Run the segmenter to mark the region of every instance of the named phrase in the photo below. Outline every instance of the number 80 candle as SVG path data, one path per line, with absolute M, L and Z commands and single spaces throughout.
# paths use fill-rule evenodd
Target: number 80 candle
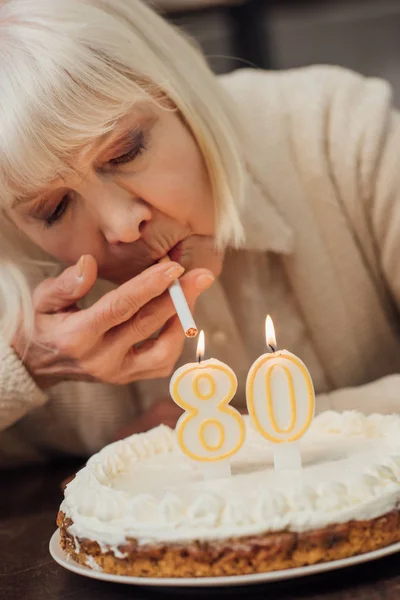
M 201 361 L 204 354 L 204 333 L 201 331 L 197 353 L 198 362 L 186 364 L 177 370 L 171 378 L 170 387 L 170 393 L 176 404 L 186 411 L 177 422 L 176 431 L 178 443 L 183 453 L 193 460 L 204 464 L 202 468 L 206 477 L 211 478 L 230 475 L 230 466 L 227 460 L 237 452 L 243 444 L 245 437 L 245 428 L 243 420 L 239 412 L 229 405 L 237 390 L 237 379 L 231 368 L 226 364 L 215 359 Z
M 268 316 L 266 322 L 266 331 L 267 345 L 272 352 L 259 357 L 252 366 L 248 374 L 246 386 L 247 407 L 255 427 L 262 436 L 274 444 L 273 449 L 275 469 L 293 469 L 301 467 L 301 456 L 297 443 L 307 430 L 313 418 L 315 409 L 315 398 L 313 385 L 311 377 L 304 363 L 295 355 L 285 350 L 276 351 L 276 341 L 272 319 Z

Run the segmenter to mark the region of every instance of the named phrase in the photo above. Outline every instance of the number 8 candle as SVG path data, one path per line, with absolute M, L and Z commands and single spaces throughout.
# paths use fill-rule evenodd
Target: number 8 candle
M 266 331 L 267 345 L 271 352 L 258 358 L 252 366 L 248 374 L 246 386 L 247 407 L 255 427 L 262 436 L 274 444 L 273 449 L 275 469 L 293 469 L 301 467 L 301 454 L 297 443 L 307 430 L 311 423 L 315 410 L 315 398 L 313 385 L 311 377 L 304 363 L 295 355 L 285 350 L 277 351 L 275 335 L 272 319 L 268 316 L 266 322 Z
M 230 466 L 227 460 L 239 450 L 245 440 L 245 428 L 243 420 L 239 412 L 229 405 L 237 390 L 237 378 L 229 366 L 215 359 L 201 361 L 204 353 L 204 332 L 200 333 L 197 355 L 198 362 L 186 364 L 177 370 L 171 378 L 170 387 L 170 393 L 176 404 L 186 411 L 177 422 L 176 431 L 178 443 L 183 453 L 193 460 L 203 464 L 202 468 L 206 477 L 211 478 L 226 476 L 230 476 Z

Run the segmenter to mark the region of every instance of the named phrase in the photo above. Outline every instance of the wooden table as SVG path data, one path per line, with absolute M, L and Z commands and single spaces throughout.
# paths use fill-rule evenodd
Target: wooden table
M 209 600 L 216 598 L 223 600 L 298 600 L 302 599 L 317 600 L 400 600 L 400 554 L 352 568 L 290 582 L 242 588 L 228 588 L 200 590 L 181 589 L 171 590 L 145 588 L 110 584 L 84 578 L 66 571 L 53 562 L 48 551 L 49 540 L 55 529 L 55 517 L 61 498 L 59 485 L 63 478 L 74 470 L 74 465 L 58 467 L 44 467 L 1 473 L 0 496 L 0 600 L 117 600 L 121 599 L 154 600 Z

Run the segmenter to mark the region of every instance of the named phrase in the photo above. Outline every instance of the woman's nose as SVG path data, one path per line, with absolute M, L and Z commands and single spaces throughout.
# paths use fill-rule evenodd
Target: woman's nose
M 113 200 L 104 211 L 101 228 L 104 236 L 108 243 L 114 245 L 120 243 L 131 243 L 138 240 L 141 236 L 142 231 L 147 222 L 151 220 L 151 211 L 147 204 L 141 199 L 133 199 L 131 196 L 123 199 L 118 198 Z
M 127 243 L 131 243 L 138 240 L 141 236 L 142 230 L 147 222 L 151 220 L 152 216 L 151 208 L 143 199 L 136 198 L 134 194 L 110 180 L 106 181 L 98 179 L 95 184 L 92 180 L 92 185 L 86 191 L 86 198 L 90 205 L 91 213 L 94 214 L 99 227 L 104 237 L 109 244 Z

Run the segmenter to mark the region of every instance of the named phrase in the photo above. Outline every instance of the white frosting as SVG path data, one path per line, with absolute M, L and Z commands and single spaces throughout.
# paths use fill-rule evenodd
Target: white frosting
M 73 537 L 75 549 L 75 551 L 78 555 L 80 551 L 80 544 L 78 540 L 74 535 Z
M 201 464 L 193 462 L 183 455 L 176 443 L 174 431 L 164 426 L 110 445 L 94 456 L 67 487 L 61 509 L 74 522 L 68 530 L 78 539 L 86 538 L 99 541 L 102 551 L 110 550 L 122 558 L 120 545 L 133 538 L 140 543 L 175 542 L 229 538 L 280 530 L 304 531 L 354 519 L 372 519 L 398 506 L 400 495 L 400 417 L 376 415 L 366 417 L 356 412 L 326 412 L 316 418 L 300 443 L 304 468 L 296 472 L 274 471 L 271 445 L 255 431 L 246 418 L 246 443 L 231 460 L 232 476 L 213 480 L 205 480 Z

